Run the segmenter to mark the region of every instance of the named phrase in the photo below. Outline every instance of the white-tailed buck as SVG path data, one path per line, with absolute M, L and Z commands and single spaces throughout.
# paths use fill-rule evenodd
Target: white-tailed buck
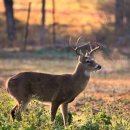
M 30 72 L 22 72 L 10 78 L 7 83 L 7 91 L 16 99 L 17 103 L 15 107 L 11 110 L 11 115 L 13 119 L 14 120 L 18 111 L 21 110 L 25 110 L 32 97 L 36 96 L 38 100 L 45 102 L 50 102 L 51 104 L 51 121 L 54 121 L 57 110 L 60 105 L 61 105 L 62 115 L 63 115 L 64 125 L 66 125 L 68 120 L 68 103 L 72 102 L 85 88 L 86 87 L 90 77 L 90 73 L 93 71 L 100 70 L 101 66 L 94 61 L 91 56 L 92 52 L 93 53 L 100 48 L 98 44 L 97 45 L 93 50 L 91 46 L 90 51 L 86 50 L 86 53 L 83 53 L 82 49 L 84 49 L 86 45 L 81 46 L 77 47 L 74 49 L 77 55 L 79 55 L 79 59 L 76 68 L 72 74 L 68 74 L 56 75 L 46 73 Z

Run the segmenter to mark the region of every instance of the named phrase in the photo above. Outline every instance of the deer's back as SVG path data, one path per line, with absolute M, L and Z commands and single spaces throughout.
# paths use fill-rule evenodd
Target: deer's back
M 30 95 L 30 96 L 34 95 L 35 96 L 41 100 L 45 101 L 60 100 L 70 100 L 71 96 L 73 99 L 73 90 L 71 87 L 72 84 L 71 75 L 55 75 L 43 73 L 31 72 L 22 72 L 10 78 L 8 82 L 8 86 L 7 90 L 15 97 L 17 97 L 17 94 L 20 98 L 20 95 L 25 97 L 26 96 Z

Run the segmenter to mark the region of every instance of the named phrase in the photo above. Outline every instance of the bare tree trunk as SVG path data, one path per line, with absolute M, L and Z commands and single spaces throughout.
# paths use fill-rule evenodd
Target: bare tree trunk
M 45 40 L 45 32 L 46 32 L 45 28 L 46 14 L 45 5 L 46 7 L 46 0 L 42 0 L 42 13 L 41 24 L 42 26 L 40 30 L 40 37 L 41 43 L 42 45 Z
M 123 25 L 124 11 L 124 0 L 116 0 L 115 11 L 115 21 L 116 19 L 115 24 L 115 28 L 116 32 L 118 32 L 122 31 Z
M 127 28 L 126 28 L 128 33 L 130 33 L 130 1 L 129 0 L 125 0 L 125 12 L 126 20 L 126 24 Z
M 16 39 L 16 35 L 15 22 L 14 18 L 13 5 L 13 0 L 4 0 L 5 10 L 6 8 L 6 14 L 7 28 L 8 39 L 11 40 L 15 40 Z
M 130 34 L 130 14 L 129 14 L 126 16 L 127 20 L 127 25 L 126 23 L 127 27 L 127 32 L 129 32 Z
M 41 21 L 43 29 L 45 26 L 45 15 L 46 11 L 45 10 L 46 0 L 42 0 L 42 20 Z
M 52 0 L 52 13 L 53 25 L 53 44 L 55 44 L 56 40 L 56 36 L 55 23 L 55 0 Z
M 31 2 L 29 2 L 28 11 L 27 19 L 26 24 L 25 31 L 24 42 L 22 50 L 25 51 L 27 47 L 27 41 L 28 37 L 29 25 L 30 16 L 31 10 Z

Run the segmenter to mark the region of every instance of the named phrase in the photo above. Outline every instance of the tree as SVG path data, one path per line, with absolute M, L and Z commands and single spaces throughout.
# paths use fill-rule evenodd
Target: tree
M 52 13 L 53 25 L 53 33 L 52 31 L 53 35 L 53 44 L 55 44 L 56 40 L 56 35 L 55 24 L 56 20 L 55 15 L 56 11 L 55 13 L 56 8 L 55 4 L 55 0 L 52 0 Z
M 46 13 L 45 6 L 46 4 L 46 0 L 42 0 L 42 13 L 41 24 L 42 26 L 40 30 L 40 39 L 42 44 L 45 38 L 45 26 L 46 18 L 45 20 L 46 16 L 45 17 Z
M 125 11 L 126 22 L 127 30 L 130 34 L 130 1 L 129 0 L 125 0 L 125 10 L 124 13 Z
M 11 40 L 15 40 L 16 39 L 16 35 L 15 22 L 14 18 L 13 5 L 13 0 L 4 0 L 5 9 L 6 11 L 6 15 L 7 29 L 8 39 Z
M 124 0 L 116 0 L 115 7 L 115 29 L 117 32 L 123 28 L 123 24 L 124 12 Z
M 42 17 L 41 22 L 43 27 L 45 27 L 45 15 L 46 11 L 45 10 L 46 0 L 42 0 Z

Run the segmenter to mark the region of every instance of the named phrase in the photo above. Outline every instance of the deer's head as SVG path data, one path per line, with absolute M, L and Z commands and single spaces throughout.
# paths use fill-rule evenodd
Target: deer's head
M 74 47 L 74 49 L 77 55 L 79 55 L 79 62 L 83 64 L 82 65 L 85 69 L 86 70 L 90 72 L 100 70 L 101 69 L 101 65 L 100 65 L 97 63 L 96 62 L 92 57 L 92 54 L 96 52 L 100 47 L 100 46 L 97 42 L 96 45 L 93 49 L 91 45 L 91 44 L 88 44 L 84 45 L 77 47 L 77 44 L 75 49 Z M 88 49 L 88 45 L 89 45 L 89 49 L 90 48 L 88 51 L 87 47 Z

